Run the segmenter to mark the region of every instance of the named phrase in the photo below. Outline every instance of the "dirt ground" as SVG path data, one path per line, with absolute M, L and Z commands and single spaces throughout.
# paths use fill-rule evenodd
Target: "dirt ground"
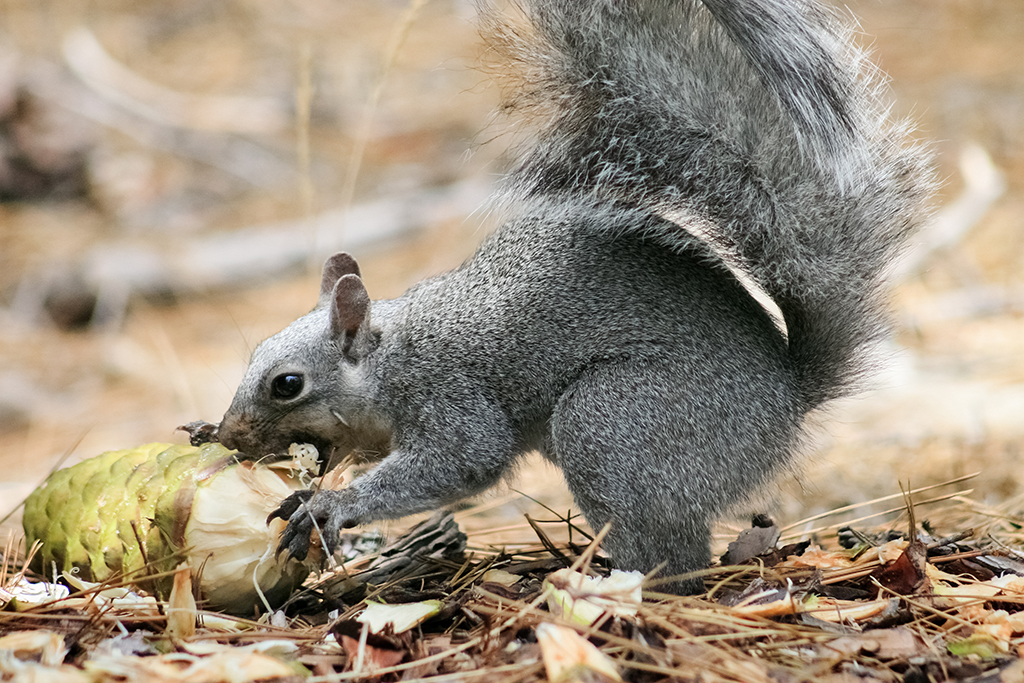
M 40 272 L 66 272 L 96 245 L 139 245 L 159 250 L 215 233 L 318 214 L 344 205 L 354 150 L 366 142 L 358 177 L 351 187 L 355 204 L 498 173 L 505 141 L 487 121 L 497 93 L 473 66 L 478 52 L 470 2 L 431 0 L 407 21 L 407 2 L 200 2 L 5 0 L 0 9 L 0 105 L 47 67 L 133 118 L 87 116 L 72 93 L 19 110 L 46 150 L 82 150 L 80 189 L 0 204 L 0 513 L 12 510 L 64 455 L 69 463 L 106 451 L 152 441 L 184 441 L 175 426 L 198 418 L 216 422 L 227 406 L 253 345 L 310 308 L 318 291 L 315 273 L 176 297 L 135 297 L 121 324 L 70 330 L 25 314 L 19 299 Z M 995 506 L 1024 493 L 1024 144 L 1024 3 L 995 0 L 855 0 L 848 4 L 893 83 L 896 113 L 917 118 L 921 137 L 934 141 L 943 189 L 936 202 L 942 216 L 967 229 L 902 280 L 894 296 L 898 328 L 876 390 L 830 411 L 812 444 L 809 463 L 752 507 L 766 508 L 788 523 L 822 510 L 899 491 L 899 485 L 922 486 L 979 471 L 970 497 Z M 476 203 L 466 202 L 458 214 L 397 241 L 356 250 L 371 296 L 384 298 L 464 259 L 484 233 Z M 193 102 L 240 95 L 272 104 L 262 120 L 206 117 L 199 106 L 163 107 L 167 92 L 194 96 Z M 556 473 L 532 460 L 512 486 L 565 511 L 571 503 Z M 68 37 L 90 35 L 135 78 L 156 89 L 135 89 L 124 73 L 115 80 L 130 96 L 103 88 L 103 61 L 86 57 Z M 244 143 L 270 160 L 259 179 L 234 171 L 216 143 Z M 303 162 L 300 102 L 310 94 L 309 163 Z M 1001 175 L 988 178 L 976 157 L 966 177 L 960 159 L 988 155 Z M 528 500 L 497 508 L 511 526 L 519 525 Z M 204 160 L 172 143 L 196 135 Z M 405 41 L 397 53 L 389 47 L 405 25 Z M 364 128 L 366 102 L 380 99 Z M 17 527 L 17 512 L 4 526 Z

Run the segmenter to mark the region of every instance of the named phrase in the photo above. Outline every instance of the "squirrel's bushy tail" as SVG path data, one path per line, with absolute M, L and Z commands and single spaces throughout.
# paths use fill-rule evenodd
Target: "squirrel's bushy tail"
M 847 393 L 862 369 L 864 349 L 886 329 L 879 293 L 883 274 L 921 218 L 931 183 L 927 155 L 907 140 L 906 126 L 889 121 L 878 73 L 851 41 L 850 31 L 832 12 L 805 0 L 522 0 L 526 21 L 518 23 L 485 10 L 485 25 L 493 50 L 512 74 L 504 109 L 524 114 L 541 131 L 510 176 L 506 200 L 517 201 L 536 195 L 588 196 L 643 207 L 684 224 L 701 224 L 700 237 L 771 296 L 783 313 L 794 367 L 808 409 Z M 655 237 L 675 249 L 691 243 L 693 238 L 671 225 Z

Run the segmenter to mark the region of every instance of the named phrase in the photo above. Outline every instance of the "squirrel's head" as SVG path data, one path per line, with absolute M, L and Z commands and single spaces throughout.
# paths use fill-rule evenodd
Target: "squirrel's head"
M 335 449 L 343 453 L 353 449 L 379 447 L 380 429 L 368 408 L 368 378 L 372 365 L 372 355 L 379 343 L 379 334 L 370 325 L 370 301 L 355 260 L 347 254 L 339 253 L 329 258 L 324 267 L 319 302 L 313 310 L 258 346 L 234 398 L 219 427 L 219 440 L 229 448 L 236 449 L 252 458 L 286 454 L 291 443 L 310 443 L 317 447 L 325 461 Z

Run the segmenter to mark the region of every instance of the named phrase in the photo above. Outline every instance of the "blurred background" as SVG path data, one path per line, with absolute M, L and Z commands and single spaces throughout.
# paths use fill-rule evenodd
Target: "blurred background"
M 358 257 L 372 297 L 385 298 L 466 258 L 488 229 L 480 208 L 501 166 L 508 139 L 488 118 L 498 94 L 476 66 L 480 53 L 470 0 L 222 0 L 3 0 L 0 4 L 0 516 L 14 509 L 55 464 L 152 441 L 185 441 L 175 427 L 193 419 L 220 420 L 254 345 L 312 307 L 323 255 L 343 247 Z M 832 409 L 809 446 L 809 464 L 756 504 L 788 522 L 841 505 L 981 472 L 964 484 L 975 504 L 1016 514 L 1024 476 L 1021 448 L 1024 419 L 1024 3 L 1009 0 L 852 0 L 844 5 L 861 21 L 862 37 L 893 82 L 895 113 L 918 120 L 920 136 L 934 142 L 942 185 L 936 220 L 899 271 L 895 305 L 898 328 L 874 391 Z M 532 460 L 512 486 L 566 511 L 571 502 L 553 469 Z M 496 508 L 514 524 L 526 503 Z M 17 512 L 3 526 L 19 526 Z

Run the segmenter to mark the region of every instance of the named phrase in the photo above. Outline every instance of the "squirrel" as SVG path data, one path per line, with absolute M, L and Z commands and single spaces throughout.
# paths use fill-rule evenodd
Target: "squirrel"
M 925 215 L 932 182 L 929 151 L 911 138 L 907 124 L 889 119 L 884 83 L 835 11 L 807 0 L 523 0 L 524 23 L 485 6 L 481 11 L 489 48 L 513 75 L 502 108 L 528 118 L 537 132 L 505 177 L 495 202 L 503 222 L 461 267 L 422 281 L 394 300 L 371 301 L 354 258 L 338 253 L 324 265 L 319 301 L 313 310 L 259 345 L 219 429 L 219 441 L 252 457 L 285 452 L 292 442 L 312 443 L 324 454 L 360 451 L 378 464 L 346 489 L 296 492 L 271 515 L 289 520 L 278 549 L 303 560 L 315 525 L 332 553 L 342 528 L 434 509 L 480 493 L 497 484 L 529 452 L 537 451 L 560 468 L 578 507 L 595 530 L 611 523 L 603 547 L 620 569 L 660 572 L 673 592 L 695 591 L 704 585 L 690 574 L 709 565 L 711 521 L 792 466 L 811 412 L 858 389 L 872 364 L 867 350 L 887 332 L 884 274 Z M 782 314 L 779 321 L 751 293 L 750 282 L 769 296 Z

